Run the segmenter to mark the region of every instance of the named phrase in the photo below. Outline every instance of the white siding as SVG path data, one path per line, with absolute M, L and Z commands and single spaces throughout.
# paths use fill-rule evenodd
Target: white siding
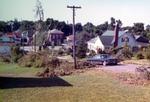
M 93 42 L 89 42 L 91 41 L 87 42 L 88 46 L 88 49 L 91 50 L 95 51 L 97 54 L 97 50 L 98 48 L 102 50 L 103 52 L 105 49 L 105 48 L 101 41 L 99 37 L 95 37 L 97 38 L 93 38 L 96 40 Z

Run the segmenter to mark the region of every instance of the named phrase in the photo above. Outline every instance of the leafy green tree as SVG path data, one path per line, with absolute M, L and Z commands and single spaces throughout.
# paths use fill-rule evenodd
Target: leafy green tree
M 95 29 L 95 27 L 92 23 L 88 22 L 89 23 L 86 23 L 83 27 L 84 30 L 90 33 L 94 33 Z
M 144 23 L 134 23 L 133 29 L 133 33 L 135 33 L 137 35 L 144 35 Z
M 108 27 L 109 30 L 114 30 L 116 22 L 115 18 L 111 17 L 110 19 L 111 21 Z
M 13 31 L 15 31 L 19 29 L 21 24 L 20 23 L 16 18 L 13 22 L 13 26 L 12 24 L 13 28 Z
M 75 27 L 76 32 L 80 32 L 84 29 L 83 28 L 81 23 L 77 23 L 75 26 Z
M 23 20 L 20 24 L 20 29 L 23 31 L 27 31 L 32 29 L 32 31 L 35 27 L 35 22 L 31 21 Z
M 101 34 L 102 36 L 103 32 L 105 32 L 108 28 L 108 22 L 103 23 L 105 24 L 101 24 L 97 26 L 96 25 L 96 29 L 95 33 L 100 36 Z
M 86 57 L 87 47 L 86 41 L 85 43 L 82 39 L 80 42 L 79 40 L 76 50 L 76 54 L 78 58 L 85 58 Z
M 0 21 L 0 32 L 6 32 L 6 29 L 7 23 L 3 21 Z
M 54 20 L 51 18 L 47 18 L 46 22 L 45 20 L 47 26 L 48 26 L 50 30 L 54 29 Z
M 146 36 L 150 41 L 150 25 L 147 25 L 146 28 Z

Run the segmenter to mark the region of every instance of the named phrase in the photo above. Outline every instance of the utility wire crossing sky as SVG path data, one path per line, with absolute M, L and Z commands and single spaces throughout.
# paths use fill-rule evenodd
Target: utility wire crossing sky
M 52 18 L 58 20 L 67 22 L 72 23 L 72 13 L 71 9 L 67 9 L 67 5 L 73 5 L 80 6 L 83 8 L 76 11 L 76 23 L 79 22 L 83 24 L 90 22 L 96 25 L 104 23 L 106 21 L 110 21 L 110 18 L 113 17 L 117 19 L 119 19 L 123 22 L 123 26 L 132 26 L 133 24 L 134 23 L 139 22 L 143 22 L 145 25 L 150 24 L 150 8 L 149 3 L 150 5 L 150 0 L 40 0 L 42 3 L 44 11 L 45 21 L 47 17 L 48 18 Z M 37 20 L 34 15 L 35 15 L 34 11 L 36 3 L 36 0 L 0 0 L 0 20 L 5 20 L 5 21 L 17 19 L 20 20 Z

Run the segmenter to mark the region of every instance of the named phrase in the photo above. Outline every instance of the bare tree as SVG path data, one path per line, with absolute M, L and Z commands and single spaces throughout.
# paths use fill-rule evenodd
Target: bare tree
M 35 16 L 35 17 L 39 19 L 41 21 L 45 20 L 44 19 L 44 11 L 40 0 L 37 0 L 36 3 L 35 10 L 34 8 Z

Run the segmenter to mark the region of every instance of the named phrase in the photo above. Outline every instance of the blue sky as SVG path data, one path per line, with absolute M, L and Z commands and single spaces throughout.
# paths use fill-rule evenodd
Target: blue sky
M 146 24 L 144 25 L 150 24 L 150 8 L 149 3 L 150 5 L 150 0 L 40 0 L 42 3 L 44 9 L 45 19 L 49 17 L 49 18 L 53 18 L 58 20 L 67 22 L 67 20 L 70 24 L 72 21 L 72 10 L 67 8 L 66 6 L 69 5 L 77 5 L 82 6 L 82 9 L 77 10 L 76 13 L 76 22 L 80 22 L 83 24 L 88 23 L 86 22 L 91 22 L 96 25 L 103 23 L 106 21 L 110 21 L 110 17 L 115 17 L 113 18 L 119 19 L 123 22 L 123 26 L 132 25 L 136 22 L 142 22 Z M 0 0 L 0 20 L 6 20 L 4 21 L 12 20 L 15 18 L 17 18 L 19 20 L 36 20 L 33 10 L 34 10 L 36 2 L 36 0 Z

